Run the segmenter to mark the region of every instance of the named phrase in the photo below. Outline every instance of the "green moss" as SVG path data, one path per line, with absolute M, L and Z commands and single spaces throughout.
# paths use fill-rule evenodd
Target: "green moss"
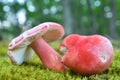
M 4 42 L 0 42 L 0 56 L 5 56 L 7 52 L 7 43 L 5 44 Z
M 0 57 L 0 80 L 120 80 L 120 76 L 119 78 L 120 72 L 120 51 L 119 49 L 115 49 L 114 52 L 115 52 L 113 61 L 110 67 L 105 71 L 99 74 L 90 76 L 89 77 L 87 76 L 83 76 L 79 74 L 77 74 L 73 72 L 69 69 L 65 72 L 56 72 L 45 68 L 40 61 L 40 60 L 36 55 L 35 53 L 33 57 L 30 61 L 24 63 L 21 65 L 16 65 L 12 64 L 9 58 L 7 57 Z M 55 49 L 58 50 L 58 46 L 60 46 L 56 43 L 55 42 L 57 49 L 53 44 L 49 44 L 53 47 L 53 45 Z

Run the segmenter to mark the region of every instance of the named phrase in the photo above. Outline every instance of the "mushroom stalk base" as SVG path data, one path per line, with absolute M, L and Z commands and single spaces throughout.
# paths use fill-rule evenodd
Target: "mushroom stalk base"
M 38 55 L 42 62 L 45 67 L 56 71 L 64 71 L 65 69 L 65 67 L 61 62 L 62 57 L 52 48 L 45 42 L 45 39 L 44 41 L 41 37 L 40 39 L 38 39 L 31 43 L 31 46 L 36 53 Z

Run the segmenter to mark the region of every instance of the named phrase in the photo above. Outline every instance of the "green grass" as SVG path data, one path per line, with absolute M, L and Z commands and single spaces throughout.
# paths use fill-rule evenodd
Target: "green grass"
M 19 66 L 17 65 L 13 65 L 10 60 L 7 56 L 1 57 L 0 58 L 0 80 L 120 80 L 120 76 L 119 78 L 120 72 L 120 51 L 119 49 L 115 49 L 114 52 L 115 52 L 113 61 L 110 67 L 105 71 L 99 74 L 90 76 L 89 77 L 87 76 L 82 76 L 79 74 L 77 74 L 73 72 L 69 69 L 65 72 L 56 72 L 45 68 L 40 61 L 38 57 L 34 54 L 33 58 L 29 61 Z M 4 48 L 6 48 L 5 51 L 3 49 L 1 56 L 6 55 L 6 49 L 7 49 L 5 45 Z M 55 43 L 56 48 L 58 51 L 58 44 Z M 55 44 L 51 44 L 52 47 Z M 0 52 L 1 53 L 1 50 Z

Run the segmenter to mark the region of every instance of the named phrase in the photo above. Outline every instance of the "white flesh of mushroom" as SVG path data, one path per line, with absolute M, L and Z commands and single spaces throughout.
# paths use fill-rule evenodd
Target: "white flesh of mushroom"
M 19 65 L 23 63 L 23 62 L 28 60 L 31 59 L 32 56 L 34 52 L 33 51 L 30 47 L 26 46 L 27 47 L 18 48 L 14 50 L 10 51 L 9 55 L 15 60 L 12 61 L 16 61 L 14 63 Z

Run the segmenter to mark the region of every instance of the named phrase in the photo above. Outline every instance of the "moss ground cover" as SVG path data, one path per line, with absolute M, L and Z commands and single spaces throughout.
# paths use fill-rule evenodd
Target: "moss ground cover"
M 1 42 L 0 43 L 0 57 L 3 56 L 5 56 L 7 52 L 7 43 Z
M 24 64 L 17 66 L 19 65 L 13 65 L 8 57 L 6 56 L 3 57 L 3 55 L 7 55 L 6 54 L 7 47 L 4 45 L 5 46 L 0 46 L 1 47 L 6 48 L 3 50 L 0 49 L 0 55 L 2 55 L 2 57 L 0 57 L 0 80 L 120 80 L 120 76 L 119 78 L 120 72 L 120 49 L 114 49 L 114 53 L 115 52 L 113 61 L 110 67 L 105 71 L 99 74 L 90 76 L 82 76 L 79 74 L 77 74 L 68 69 L 67 70 L 66 72 L 56 72 L 45 68 L 42 64 L 39 59 L 36 55 L 35 53 L 33 57 L 29 62 L 22 63 Z M 51 44 L 52 47 L 53 45 L 55 49 L 58 49 L 58 44 L 56 42 L 55 44 Z M 56 46 L 57 48 L 55 48 Z

